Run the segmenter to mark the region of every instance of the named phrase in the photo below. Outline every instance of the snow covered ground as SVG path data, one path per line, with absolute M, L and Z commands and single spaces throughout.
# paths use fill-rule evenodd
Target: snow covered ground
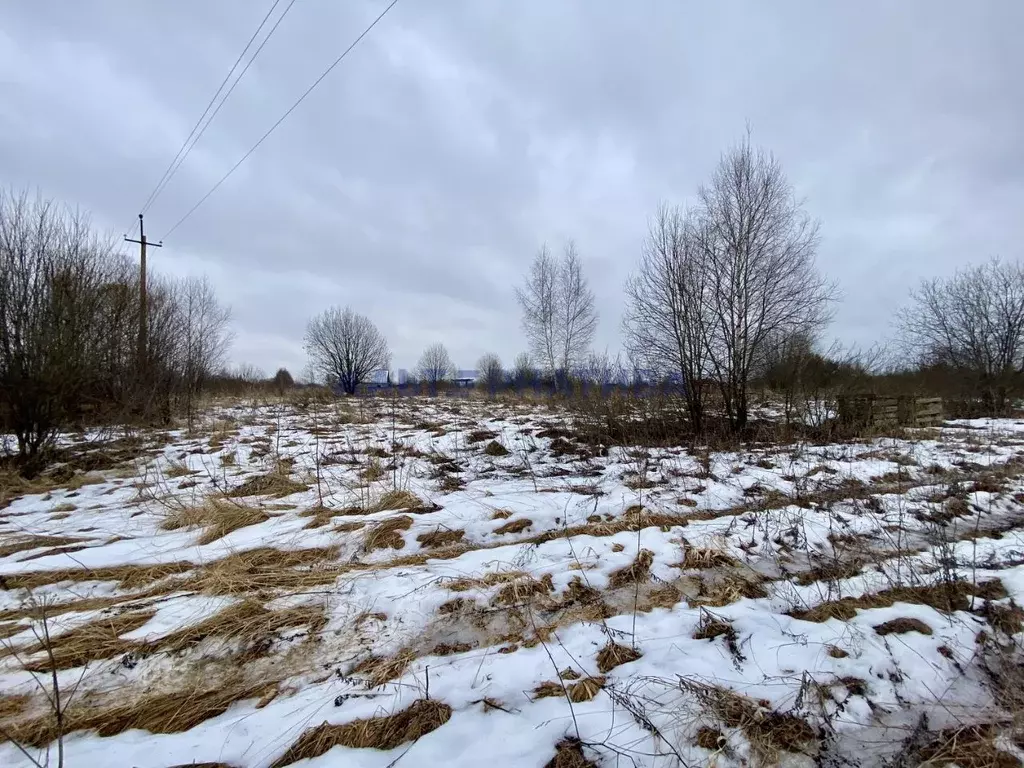
M 36 487 L 0 491 L 0 765 L 58 764 L 52 679 L 61 693 L 64 765 L 158 768 L 196 763 L 235 766 L 461 766 L 882 765 L 899 757 L 905 764 L 1014 765 L 1024 756 L 1018 731 L 1024 580 L 1024 423 L 1008 420 L 963 421 L 908 436 L 838 444 L 752 447 L 740 452 L 581 445 L 567 414 L 544 405 L 466 400 L 377 400 L 296 406 L 222 407 L 208 413 L 201 430 L 136 436 L 131 461 L 112 461 L 104 444 L 70 440 L 77 464 Z

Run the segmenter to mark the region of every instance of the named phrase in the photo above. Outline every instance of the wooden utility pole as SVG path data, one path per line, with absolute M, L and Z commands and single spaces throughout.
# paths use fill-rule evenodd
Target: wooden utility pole
M 137 240 L 125 237 L 126 242 L 138 243 L 140 247 L 140 268 L 139 289 L 140 311 L 138 335 L 138 364 L 140 369 L 146 367 L 147 353 L 147 306 L 146 261 L 147 240 L 144 231 L 143 213 L 139 213 L 139 226 L 140 238 Z M 150 244 L 156 247 L 162 247 L 162 242 Z

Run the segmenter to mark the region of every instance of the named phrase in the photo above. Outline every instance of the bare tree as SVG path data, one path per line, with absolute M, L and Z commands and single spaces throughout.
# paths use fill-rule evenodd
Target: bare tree
M 354 312 L 349 308 L 332 307 L 309 321 L 305 336 L 305 346 L 313 369 L 327 380 L 339 383 L 347 394 L 354 394 L 360 385 L 367 381 L 374 371 L 387 367 L 391 358 L 386 339 L 368 318 Z
M 247 362 L 242 362 L 224 372 L 226 376 L 250 384 L 256 384 L 265 381 L 267 378 L 265 371 L 254 364 Z
M 914 304 L 900 313 L 899 320 L 905 342 L 924 364 L 950 366 L 978 389 L 986 407 L 998 412 L 1005 410 L 1014 378 L 1024 369 L 1024 267 L 1019 263 L 1006 263 L 993 259 L 987 263 L 965 268 L 949 278 L 925 280 L 911 295 Z
M 182 348 L 183 383 L 185 392 L 186 412 L 190 427 L 193 419 L 194 399 L 211 375 L 224 364 L 232 337 L 228 327 L 231 315 L 230 309 L 221 305 L 218 301 L 214 289 L 207 278 L 187 277 L 178 286 L 177 302 L 180 314 L 180 341 Z
M 0 408 L 8 427 L 16 436 L 21 457 L 31 463 L 51 442 L 60 428 L 81 411 L 102 371 L 96 369 L 94 352 L 103 344 L 101 314 L 104 299 L 102 290 L 112 244 L 95 236 L 85 214 L 58 206 L 50 200 L 0 190 Z
M 719 387 L 732 429 L 744 429 L 748 414 L 748 384 L 764 344 L 774 334 L 809 333 L 823 326 L 829 318 L 829 306 L 836 292 L 817 271 L 815 261 L 819 225 L 804 212 L 774 155 L 752 147 L 748 135 L 744 141 L 723 156 L 709 183 L 699 188 L 698 224 L 695 230 L 701 265 L 709 282 L 704 303 L 710 313 L 706 341 L 711 371 Z
M 24 470 L 31 474 L 59 430 L 75 425 L 158 418 L 166 423 L 178 396 L 184 394 L 187 404 L 224 357 L 230 338 L 227 331 L 228 313 L 217 302 L 212 286 L 204 280 L 192 278 L 178 283 L 153 274 L 148 286 L 146 360 L 139 360 L 137 330 L 140 324 L 139 267 L 116 251 L 113 239 L 96 234 L 86 214 L 39 197 L 0 189 L 0 430 L 16 434 Z
M 558 264 L 545 244 L 538 252 L 533 261 L 524 287 L 515 291 L 523 313 L 522 326 L 533 354 L 550 371 L 554 371 L 557 365 L 558 355 L 557 329 L 558 323 L 556 306 L 557 298 Z
M 525 352 L 521 352 L 516 357 L 514 361 L 511 376 L 514 386 L 519 389 L 533 385 L 536 381 L 537 377 L 537 373 L 529 354 Z
M 576 365 L 582 362 L 589 348 L 595 332 L 598 318 L 593 294 L 583 273 L 582 262 L 574 243 L 569 241 L 560 260 L 554 258 L 546 246 L 542 247 L 534 259 L 524 287 L 517 289 L 517 297 L 523 312 L 522 326 L 535 356 L 558 382 Z
M 503 384 L 505 377 L 500 358 L 496 354 L 490 353 L 486 353 L 478 361 L 477 366 L 479 379 L 486 388 L 489 394 L 493 396 Z
M 703 430 L 706 393 L 706 377 L 710 368 L 707 342 L 711 328 L 709 304 L 711 277 L 704 265 L 699 220 L 689 211 L 663 204 L 650 224 L 636 272 L 631 275 L 625 287 L 626 307 L 623 322 L 626 349 L 630 359 L 647 369 L 662 376 L 676 374 L 680 377 L 691 424 L 696 434 Z
M 440 343 L 436 343 L 427 347 L 416 366 L 419 379 L 433 388 L 454 378 L 455 374 L 455 367 L 444 345 Z

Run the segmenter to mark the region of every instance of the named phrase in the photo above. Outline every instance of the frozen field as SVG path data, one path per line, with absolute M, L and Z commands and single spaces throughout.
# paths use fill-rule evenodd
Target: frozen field
M 905 765 L 1010 766 L 1020 764 L 1024 679 L 1019 663 L 1024 594 L 1024 423 L 1007 420 L 958 422 L 910 436 L 830 445 L 797 444 L 724 452 L 592 446 L 577 441 L 566 414 L 541 406 L 464 400 L 381 400 L 297 408 L 287 405 L 215 409 L 193 433 L 144 434 L 110 444 L 69 440 L 71 462 L 31 485 L 12 480 L 0 492 L 0 766 L 57 765 L 61 729 L 64 765 L 154 768 L 193 764 L 236 766 L 580 766 Z M 62 724 L 54 716 L 56 678 Z

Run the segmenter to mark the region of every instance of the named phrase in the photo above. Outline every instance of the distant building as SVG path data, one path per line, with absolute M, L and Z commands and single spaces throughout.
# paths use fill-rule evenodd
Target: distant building
M 372 372 L 369 377 L 366 384 L 367 389 L 381 389 L 390 387 L 392 384 L 391 372 L 387 369 L 380 369 Z
M 463 387 L 470 387 L 475 384 L 479 377 L 479 371 L 470 369 L 461 369 L 456 371 L 453 381 L 456 386 Z

